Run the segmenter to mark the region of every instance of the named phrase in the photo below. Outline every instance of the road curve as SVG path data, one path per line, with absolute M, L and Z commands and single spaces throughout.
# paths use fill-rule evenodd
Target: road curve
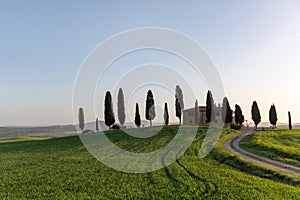
M 239 134 L 232 137 L 228 140 L 226 141 L 224 145 L 226 149 L 233 153 L 246 159 L 272 168 L 277 169 L 281 171 L 300 176 L 300 167 L 273 160 L 251 153 L 243 149 L 239 146 L 240 141 L 246 136 L 257 133 L 256 132 L 256 131 L 252 129 L 248 129 L 243 131 Z

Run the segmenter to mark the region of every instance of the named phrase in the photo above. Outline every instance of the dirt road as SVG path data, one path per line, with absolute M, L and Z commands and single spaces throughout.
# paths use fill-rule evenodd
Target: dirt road
M 248 160 L 273 168 L 292 174 L 300 176 L 300 167 L 295 166 L 281 162 L 272 160 L 255 154 L 249 152 L 243 149 L 239 146 L 240 141 L 246 136 L 251 134 L 255 134 L 257 132 L 256 131 L 252 129 L 247 129 L 249 130 L 244 130 L 244 131 L 237 135 L 236 135 L 225 142 L 225 148 L 227 149 L 231 152 Z

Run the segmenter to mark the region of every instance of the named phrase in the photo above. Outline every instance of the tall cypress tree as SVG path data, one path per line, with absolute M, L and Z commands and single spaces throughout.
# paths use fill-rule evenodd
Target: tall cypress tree
M 181 116 L 182 114 L 179 100 L 177 97 L 175 101 L 175 106 L 176 116 L 179 120 L 179 124 L 181 124 Z
M 135 114 L 135 118 L 134 122 L 135 120 L 135 125 L 139 128 L 141 125 L 141 120 L 139 110 L 139 106 L 137 102 L 136 104 Z
M 206 101 L 206 121 L 207 123 L 212 122 L 215 120 L 215 106 L 212 94 L 210 90 L 208 90 Z
M 175 94 L 175 104 L 176 116 L 179 120 L 179 124 L 181 124 L 181 118 L 182 112 L 184 108 L 183 94 L 182 90 L 179 85 L 176 85 Z
M 222 122 L 225 123 L 225 120 L 227 112 L 227 100 L 228 102 L 227 97 L 225 97 L 223 98 L 222 109 L 221 114 Z
M 244 117 L 242 113 L 242 111 L 239 105 L 236 104 L 235 107 L 235 122 L 240 125 L 242 125 L 244 121 Z
M 232 115 L 232 111 L 228 100 L 227 98 L 226 114 L 225 119 L 225 123 L 227 124 L 232 122 L 232 117 L 233 119 Z
M 113 107 L 111 93 L 108 91 L 107 90 L 105 97 L 105 107 L 104 112 L 105 120 L 105 124 L 109 127 L 109 131 L 111 128 L 111 124 L 112 126 L 115 122 L 115 118 L 114 116 Z
M 232 111 L 227 97 L 225 97 L 223 98 L 222 111 L 222 118 L 223 122 L 227 125 L 227 124 L 232 122 Z
M 123 126 L 125 122 L 126 115 L 125 114 L 124 98 L 124 96 L 122 88 L 119 88 L 118 95 L 118 119 L 120 123 L 121 126 Z
M 254 121 L 255 127 L 257 130 L 257 126 L 261 121 L 261 117 L 259 109 L 256 101 L 253 101 L 251 112 L 253 122 Z
M 288 118 L 289 130 L 292 130 L 292 126 L 291 115 L 290 111 L 288 111 Z
M 150 121 L 150 127 L 152 127 L 152 121 L 155 117 L 156 116 L 155 109 L 154 99 L 153 94 L 151 90 L 148 90 L 146 100 L 146 107 L 145 112 L 146 110 L 145 115 L 146 119 Z
M 169 123 L 169 115 L 168 110 L 167 103 L 165 103 L 164 108 L 164 124 L 167 126 Z
M 198 125 L 199 125 L 199 111 L 198 102 L 196 99 L 195 104 L 194 112 L 195 114 L 195 124 Z
M 97 117 L 96 119 L 96 130 L 98 133 L 99 129 L 99 122 Z
M 84 113 L 83 108 L 79 108 L 79 115 L 78 113 L 79 121 L 79 127 L 83 132 L 85 124 L 84 119 Z
M 277 118 L 277 114 L 276 109 L 274 104 L 272 105 L 271 106 L 269 112 L 269 120 L 272 125 L 273 130 L 276 125 L 278 119 Z

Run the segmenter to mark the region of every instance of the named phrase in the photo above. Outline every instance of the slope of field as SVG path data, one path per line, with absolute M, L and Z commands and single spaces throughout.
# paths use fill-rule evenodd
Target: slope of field
M 143 174 L 132 174 L 120 172 L 107 167 L 92 157 L 82 144 L 78 136 L 35 141 L 27 141 L 0 143 L 0 189 L 0 199 L 8 198 L 41 199 L 47 198 L 52 199 L 64 198 L 69 199 L 87 198 L 98 199 L 155 199 L 189 199 L 193 198 L 202 199 L 286 199 L 297 199 L 300 194 L 300 188 L 247 174 L 217 161 L 212 155 L 200 160 L 197 155 L 207 129 L 201 127 L 192 145 L 182 157 L 166 168 Z M 145 139 L 138 144 L 132 145 L 132 138 L 125 136 L 122 131 L 112 131 L 107 133 L 118 146 L 122 146 L 134 152 L 146 152 L 150 149 L 156 149 L 159 145 L 164 145 L 174 137 L 173 133 L 178 127 L 172 126 L 163 128 L 159 136 Z M 233 131 L 225 129 L 222 135 L 225 136 Z M 189 127 L 185 127 L 186 131 L 189 131 Z
M 264 157 L 298 166 L 300 166 L 300 129 L 291 130 L 283 129 L 279 129 L 277 130 L 262 132 L 256 134 L 250 135 L 246 137 L 240 142 L 240 146 L 248 151 Z

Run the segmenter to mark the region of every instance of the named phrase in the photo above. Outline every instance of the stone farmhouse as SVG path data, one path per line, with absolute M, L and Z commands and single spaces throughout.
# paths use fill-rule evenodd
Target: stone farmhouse
M 198 109 L 198 117 L 199 121 L 197 122 L 195 122 L 195 107 L 183 110 L 183 120 L 182 120 L 184 125 L 197 125 L 197 124 L 202 126 L 209 125 L 206 121 L 206 106 L 199 106 Z M 222 121 L 222 115 L 221 117 L 222 108 L 220 104 L 219 103 L 217 107 L 215 104 L 215 123 L 221 123 Z

